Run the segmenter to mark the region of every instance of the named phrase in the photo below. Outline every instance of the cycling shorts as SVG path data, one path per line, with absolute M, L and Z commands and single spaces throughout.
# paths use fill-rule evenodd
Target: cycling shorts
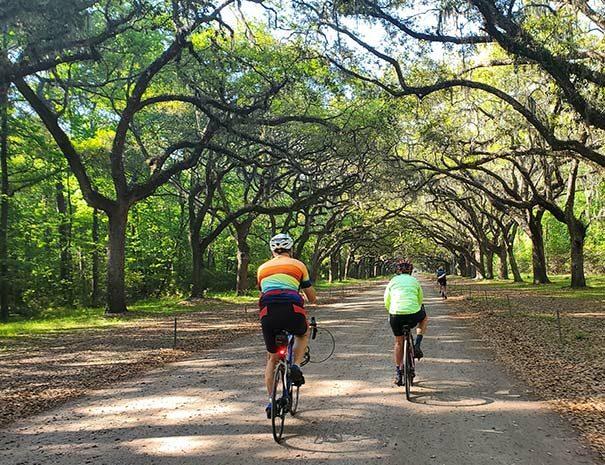
M 426 317 L 426 313 L 423 305 L 420 311 L 412 314 L 394 315 L 393 314 L 389 315 L 389 322 L 393 332 L 394 336 L 403 336 L 404 332 L 403 331 L 404 326 L 408 326 L 412 328 L 419 324 Z
M 281 331 L 286 331 L 294 335 L 301 336 L 305 334 L 308 327 L 306 313 L 303 307 L 290 303 L 273 303 L 262 308 L 259 314 L 265 344 L 268 352 L 273 353 L 277 353 L 277 347 L 275 341 L 275 335 Z
M 438 278 L 437 279 L 438 284 L 445 286 L 447 283 L 446 275 L 444 275 Z

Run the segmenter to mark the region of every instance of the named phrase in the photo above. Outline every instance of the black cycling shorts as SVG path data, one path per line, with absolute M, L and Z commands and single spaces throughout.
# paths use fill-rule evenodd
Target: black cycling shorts
M 398 315 L 389 315 L 389 322 L 393 332 L 394 336 L 403 336 L 403 327 L 408 326 L 412 328 L 421 322 L 427 316 L 423 305 L 420 311 L 412 314 Z
M 281 331 L 286 331 L 294 335 L 301 336 L 305 334 L 308 326 L 305 309 L 299 306 L 291 303 L 272 303 L 261 309 L 260 314 L 262 330 L 265 343 L 268 352 L 273 353 L 277 353 L 277 347 L 275 341 L 275 335 Z
M 439 284 L 445 286 L 447 284 L 447 280 L 445 275 L 444 275 L 441 277 L 437 278 L 438 285 Z

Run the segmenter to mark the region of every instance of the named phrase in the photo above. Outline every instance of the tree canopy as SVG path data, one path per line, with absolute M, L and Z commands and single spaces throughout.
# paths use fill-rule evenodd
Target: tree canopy
M 295 0 L 291 2 L 129 1 L 4 1 L 0 13 L 3 26 L 0 59 L 0 307 L 2 320 L 55 305 L 105 305 L 109 313 L 125 313 L 128 301 L 174 293 L 201 298 L 208 289 L 235 290 L 241 294 L 254 287 L 254 271 L 268 256 L 268 239 L 277 232 L 289 232 L 295 239 L 295 255 L 309 264 L 314 280 L 374 276 L 386 273 L 393 258 L 410 257 L 427 271 L 443 263 L 450 272 L 472 277 L 522 279 L 526 272 L 536 284 L 549 282 L 549 273 L 570 273 L 570 286 L 585 287 L 587 273 L 602 273 L 605 255 L 604 194 L 605 10 L 586 0 L 539 4 L 508 0 L 376 2 L 372 0 Z

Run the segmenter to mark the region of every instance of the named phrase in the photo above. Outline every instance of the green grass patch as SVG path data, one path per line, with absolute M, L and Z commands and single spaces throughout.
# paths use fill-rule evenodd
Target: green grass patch
M 584 331 L 578 330 L 573 333 L 573 336 L 576 341 L 577 340 L 582 341 L 590 339 L 590 335 Z
M 37 316 L 25 319 L 17 317 L 6 323 L 0 324 L 0 337 L 14 337 L 24 335 L 28 335 L 48 333 L 59 331 L 79 329 L 98 328 L 119 324 L 120 320 L 115 318 L 105 317 L 103 308 L 78 308 L 74 309 L 58 308 L 49 308 Z
M 141 300 L 129 305 L 129 311 L 127 315 L 109 316 L 105 315 L 104 308 L 92 308 L 88 307 L 72 308 L 49 308 L 34 316 L 28 317 L 13 316 L 8 323 L 0 324 L 0 338 L 7 338 L 82 329 L 98 329 L 123 324 L 138 318 L 163 315 L 169 316 L 184 313 L 200 312 L 214 310 L 220 305 L 217 300 L 229 305 L 255 304 L 258 298 L 258 291 L 251 291 L 248 295 L 236 296 L 234 292 L 210 292 L 205 299 L 184 303 L 182 297 L 173 297 Z
M 462 279 L 457 277 L 451 280 L 451 284 L 454 289 L 458 288 L 461 292 L 464 288 L 472 287 L 474 291 L 507 290 L 525 290 L 534 292 L 539 295 L 546 297 L 563 297 L 585 299 L 605 298 L 605 276 L 600 275 L 590 276 L 587 277 L 587 288 L 581 289 L 572 289 L 570 286 L 570 275 L 554 275 L 548 276 L 552 283 L 546 284 L 533 284 L 531 281 L 531 276 L 526 274 L 521 276 L 526 280 L 522 283 L 515 283 L 511 280 L 502 280 L 498 279 L 471 281 Z
M 222 301 L 229 304 L 257 304 L 259 296 L 259 291 L 255 289 L 250 289 L 252 290 L 247 290 L 245 294 L 238 296 L 234 291 L 220 292 L 209 292 L 207 295 L 208 298 L 215 299 Z

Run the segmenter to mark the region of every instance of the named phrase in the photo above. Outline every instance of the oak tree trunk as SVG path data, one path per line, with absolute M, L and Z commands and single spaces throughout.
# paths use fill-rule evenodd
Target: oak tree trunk
M 484 253 L 485 273 L 484 278 L 490 280 L 494 278 L 494 252 L 490 249 L 486 249 Z
M 534 284 L 545 284 L 550 282 L 547 275 L 542 223 L 541 222 L 544 211 L 540 210 L 535 214 L 529 214 L 528 228 L 531 242 L 532 242 L 532 262 L 533 280 Z
M 508 268 L 507 251 L 505 245 L 503 245 L 498 249 L 499 263 L 499 279 L 509 279 Z
M 237 267 L 236 290 L 237 295 L 243 295 L 248 288 L 248 271 L 250 260 L 250 247 L 247 240 L 252 222 L 252 218 L 248 218 L 241 222 L 234 222 L 233 225 L 236 232 L 236 241 L 238 249 L 237 254 Z
M 514 249 L 512 244 L 507 244 L 507 253 L 510 265 L 510 268 L 513 275 L 514 282 L 520 283 L 524 282 L 520 272 L 516 258 L 514 254 Z
M 109 227 L 108 249 L 107 282 L 107 313 L 114 314 L 121 314 L 127 311 L 126 303 L 125 280 L 125 257 L 126 231 L 129 207 L 125 204 L 119 204 L 108 213 Z
M 331 253 L 330 256 L 330 262 L 329 277 L 329 281 L 330 283 L 334 282 L 338 280 L 339 268 L 339 263 L 340 251 L 339 251 Z
M 203 280 L 202 276 L 203 262 L 203 252 L 198 237 L 191 237 L 190 242 L 192 257 L 192 282 L 191 297 L 198 298 L 203 296 Z
M 486 275 L 485 266 L 485 257 L 483 251 L 480 246 L 475 253 L 475 261 L 476 261 L 475 265 L 474 276 L 475 279 L 484 279 Z
M 349 251 L 349 252 L 346 257 L 343 269 L 343 279 L 346 280 L 351 276 L 352 267 L 354 259 L 354 256 L 353 251 Z
M 587 228 L 582 222 L 574 218 L 567 223 L 567 225 L 571 242 L 571 288 L 582 288 L 586 287 L 586 281 L 584 271 L 584 244 Z
M 513 275 L 514 282 L 518 283 L 522 283 L 523 281 L 514 252 L 514 243 L 516 235 L 518 230 L 518 227 L 515 223 L 511 228 L 505 239 L 506 245 L 506 249 L 510 266 L 511 271 Z

